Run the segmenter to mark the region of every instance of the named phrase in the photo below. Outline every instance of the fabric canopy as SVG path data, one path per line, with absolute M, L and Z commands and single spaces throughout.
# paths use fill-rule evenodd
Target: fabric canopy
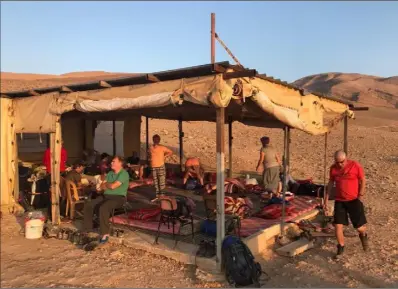
M 259 125 L 264 126 L 275 127 L 275 123 L 270 125 L 270 118 L 282 126 L 287 125 L 314 135 L 322 134 L 330 130 L 332 126 L 325 126 L 323 120 L 326 114 L 332 113 L 338 116 L 348 115 L 353 118 L 353 113 L 346 104 L 311 94 L 303 96 L 297 90 L 256 77 L 252 78 L 238 78 L 226 80 L 220 74 L 208 76 L 160 82 L 148 84 L 106 88 L 92 91 L 83 91 L 67 93 L 52 93 L 26 98 L 14 99 L 13 104 L 16 128 L 17 133 L 26 132 L 37 133 L 54 131 L 56 117 L 73 110 L 88 113 L 100 113 L 133 110 L 147 112 L 154 108 L 159 118 L 177 119 L 177 116 L 170 113 L 166 117 L 158 109 L 164 107 L 170 107 L 169 112 L 175 107 L 187 103 L 194 104 L 189 108 L 200 107 L 207 107 L 200 116 L 201 121 L 213 120 L 214 109 L 218 107 L 227 107 L 231 105 L 231 100 L 235 104 L 240 104 L 241 110 L 231 112 L 233 119 L 248 123 L 244 115 L 251 114 L 250 119 Z M 247 99 L 256 104 L 257 108 L 244 105 Z M 234 90 L 238 84 L 239 94 Z M 249 110 L 246 114 L 243 110 Z

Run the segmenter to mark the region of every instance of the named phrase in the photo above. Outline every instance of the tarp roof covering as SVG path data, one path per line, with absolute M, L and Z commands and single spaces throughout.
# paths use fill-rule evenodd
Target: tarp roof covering
M 287 125 L 314 135 L 323 134 L 331 129 L 333 125 L 324 123 L 324 119 L 327 114 L 333 114 L 336 123 L 346 115 L 353 117 L 353 113 L 348 104 L 342 101 L 309 93 L 283 82 L 258 74 L 254 71 L 231 65 L 227 61 L 215 64 L 211 64 L 176 70 L 90 83 L 51 88 L 39 89 L 32 91 L 9 93 L 5 96 L 13 98 L 13 113 L 15 118 L 16 132 L 46 133 L 55 131 L 55 122 L 58 116 L 71 117 L 80 117 L 104 120 L 122 120 L 126 115 L 136 114 L 154 118 L 193 121 L 215 121 L 216 108 L 226 107 L 226 121 L 238 121 L 250 125 L 269 127 L 283 127 Z

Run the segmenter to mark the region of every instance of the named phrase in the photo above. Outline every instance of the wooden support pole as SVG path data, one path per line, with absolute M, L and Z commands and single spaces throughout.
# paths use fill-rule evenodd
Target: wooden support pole
M 288 149 L 289 144 L 288 140 L 289 130 L 290 128 L 287 126 L 285 126 L 284 131 L 284 145 L 283 164 L 283 168 L 282 193 L 282 197 L 283 201 L 282 202 L 282 208 L 281 229 L 281 236 L 284 236 L 285 218 L 286 198 L 287 184 L 286 186 L 287 172 L 287 163 L 288 155 L 289 147 Z
M 178 122 L 179 138 L 179 151 L 180 165 L 181 173 L 183 170 L 183 154 L 184 156 L 183 147 L 183 142 L 184 134 L 182 125 L 182 121 L 181 118 Z
M 116 154 L 116 123 L 113 119 L 112 124 L 112 133 L 113 149 L 113 156 L 117 155 Z
M 347 114 L 344 118 L 344 150 L 347 155 L 348 155 L 348 118 Z
M 221 252 L 222 242 L 225 236 L 225 219 L 224 200 L 225 194 L 224 190 L 225 170 L 224 135 L 225 113 L 225 108 L 218 108 L 216 114 L 217 112 L 216 121 L 216 137 L 217 159 L 217 256 L 216 261 L 217 265 L 217 269 L 221 270 L 222 266 L 222 254 Z
M 147 116 L 145 120 L 146 130 L 146 157 L 147 163 L 149 166 L 149 119 Z
M 56 122 L 55 132 L 50 134 L 50 139 L 51 161 L 51 192 L 52 214 L 52 222 L 55 226 L 60 224 L 60 210 L 59 206 L 60 192 L 60 169 L 61 157 L 62 139 L 61 124 L 59 118 Z
M 231 119 L 228 123 L 228 128 L 229 152 L 229 164 L 228 177 L 231 178 L 232 178 L 233 172 L 233 154 L 232 150 L 233 148 L 233 143 L 232 126 L 232 122 Z
M 56 216 L 56 199 L 55 180 L 54 172 L 55 164 L 55 133 L 50 133 L 50 145 L 51 173 L 51 187 L 50 185 L 51 191 L 51 206 L 52 210 L 51 211 L 52 216 L 51 214 L 52 223 L 55 224 Z
M 215 13 L 211 13 L 211 63 L 214 64 L 215 62 L 215 43 L 216 39 L 215 34 Z

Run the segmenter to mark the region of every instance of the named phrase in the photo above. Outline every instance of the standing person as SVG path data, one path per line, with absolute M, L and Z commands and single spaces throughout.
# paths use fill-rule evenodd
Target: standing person
M 171 156 L 173 153 L 170 149 L 160 144 L 161 137 L 157 134 L 153 136 L 153 144 L 150 150 L 150 157 L 152 173 L 156 192 L 156 199 L 161 194 L 165 187 L 166 183 L 165 158 Z
M 48 211 L 48 215 L 50 219 L 52 215 L 51 210 L 51 195 L 50 191 L 51 185 L 51 149 L 47 148 L 43 156 L 43 163 L 46 168 L 47 175 L 46 177 L 46 181 L 44 181 L 45 192 L 41 192 L 43 193 L 47 193 L 46 195 L 46 199 Z M 63 147 L 64 143 L 62 140 L 61 152 L 60 163 L 60 173 L 62 174 L 65 172 L 66 168 L 66 163 L 68 158 L 66 149 Z
M 50 174 L 51 176 L 51 152 L 50 148 L 47 148 L 43 156 L 43 163 L 46 168 L 47 174 Z M 68 158 L 66 149 L 63 146 L 64 142 L 62 140 L 61 154 L 60 167 L 60 171 L 61 173 L 65 172 L 66 168 L 66 163 Z
M 129 184 L 129 175 L 123 168 L 123 159 L 117 156 L 112 159 L 111 166 L 112 170 L 106 175 L 106 179 L 101 186 L 101 190 L 105 190 L 103 194 L 92 200 L 86 200 L 84 207 L 84 226 L 87 231 L 91 231 L 93 228 L 93 217 L 94 209 L 99 208 L 100 237 L 100 243 L 105 243 L 109 240 L 110 228 L 109 220 L 112 210 L 123 206 L 126 201 L 126 197 Z
M 327 193 L 326 193 L 324 202 L 326 210 L 329 195 L 332 193 L 333 185 L 335 189 L 334 225 L 335 225 L 336 236 L 338 244 L 336 258 L 337 258 L 344 253 L 344 238 L 343 227 L 348 225 L 348 219 L 349 217 L 354 228 L 358 231 L 364 252 L 368 250 L 368 238 L 365 226 L 367 222 L 362 201 L 364 196 L 365 184 L 365 180 L 363 168 L 361 166 L 358 162 L 352 160 L 348 160 L 344 151 L 340 150 L 334 154 L 335 163 L 330 167 L 330 176 Z
M 260 153 L 260 157 L 256 169 L 257 172 L 261 172 L 259 167 L 263 166 L 263 173 L 262 171 L 264 189 L 271 192 L 275 194 L 278 192 L 279 183 L 280 179 L 279 174 L 280 176 L 280 170 L 281 162 L 276 150 L 270 144 L 270 138 L 265 136 L 260 139 L 262 146 Z

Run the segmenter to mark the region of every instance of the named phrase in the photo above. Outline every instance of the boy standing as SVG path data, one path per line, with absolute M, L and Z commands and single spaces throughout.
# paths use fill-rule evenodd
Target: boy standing
M 170 156 L 174 153 L 170 149 L 160 144 L 160 136 L 156 134 L 153 137 L 153 144 L 150 150 L 150 159 L 152 172 L 156 193 L 156 197 L 159 197 L 165 187 L 166 183 L 165 159 L 165 158 Z

